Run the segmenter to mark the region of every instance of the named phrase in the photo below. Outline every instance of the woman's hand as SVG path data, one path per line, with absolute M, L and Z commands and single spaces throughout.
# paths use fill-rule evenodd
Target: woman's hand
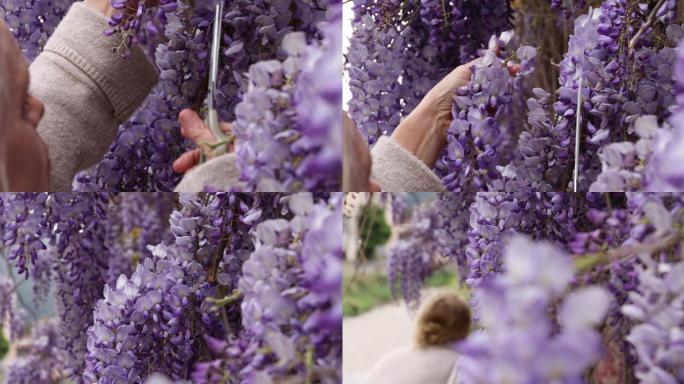
M 116 11 L 111 5 L 110 0 L 84 0 L 84 5 L 85 5 L 101 13 L 109 19 Z
M 84 5 L 89 7 L 100 12 L 109 19 L 115 14 L 122 12 L 114 8 L 110 0 L 84 0 Z M 124 9 L 124 15 L 128 17 L 133 16 L 137 8 L 136 4 L 138 4 L 138 0 L 119 0 L 118 3 L 126 3 L 131 6 Z M 146 0 L 146 5 L 149 7 L 153 7 L 159 5 L 159 0 Z
M 434 133 L 446 138 L 446 134 L 452 119 L 452 107 L 454 94 L 457 89 L 468 85 L 472 76 L 472 67 L 482 59 L 476 59 L 466 64 L 459 66 L 442 79 L 436 86 L 432 88 L 422 100 L 417 109 L 426 116 L 429 116 L 434 122 L 434 126 L 438 130 Z
M 209 146 L 217 140 L 203 120 L 198 116 L 196 112 L 190 109 L 185 109 L 180 112 L 179 117 L 182 135 L 193 142 L 198 147 L 183 154 L 174 161 L 173 166 L 173 170 L 178 173 L 185 173 L 197 165 L 200 160 L 200 156 L 203 151 L 206 154 L 208 159 L 215 157 L 216 155 L 225 153 L 225 151 L 215 151 Z M 231 133 L 232 128 L 231 124 L 224 122 L 220 122 L 220 128 L 226 133 Z M 235 143 L 233 140 L 227 147 L 228 152 L 233 151 Z
M 447 133 L 452 120 L 452 108 L 454 93 L 458 88 L 468 85 L 473 73 L 472 68 L 480 59 L 476 59 L 455 69 L 430 90 L 413 112 L 402 121 L 392 134 L 392 138 L 426 164 L 429 168 L 433 168 L 437 160 L 441 155 L 447 143 Z M 516 75 L 520 70 L 519 65 L 510 65 L 509 70 L 512 75 Z
M 479 59 L 457 67 L 430 90 L 411 114 L 399 124 L 392 135 L 393 139 L 425 163 L 429 168 L 433 167 L 446 145 L 446 134 L 452 120 L 452 102 L 455 90 L 468 84 L 472 75 L 472 67 Z

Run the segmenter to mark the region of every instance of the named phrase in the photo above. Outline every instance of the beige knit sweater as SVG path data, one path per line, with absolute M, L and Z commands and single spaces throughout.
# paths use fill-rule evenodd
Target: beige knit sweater
M 420 160 L 389 137 L 383 135 L 371 150 L 372 162 L 373 162 L 371 178 L 378 183 L 382 191 L 393 192 L 439 192 L 444 191 L 443 185 L 439 178 Z
M 158 80 L 157 71 L 139 48 L 134 47 L 130 58 L 124 59 L 112 51 L 119 41 L 116 36 L 104 36 L 103 31 L 109 26 L 105 16 L 79 2 L 73 5 L 30 68 L 31 80 L 30 91 L 45 104 L 45 114 L 38 126 L 38 132 L 47 145 L 52 166 L 51 175 L 51 188 L 56 191 L 69 191 L 75 174 L 94 165 L 100 161 L 115 138 L 118 127 L 129 118 L 142 103 Z M 234 154 L 228 154 L 196 167 L 184 177 L 176 190 L 187 192 L 198 192 L 208 188 L 226 190 L 236 186 L 239 175 L 236 167 Z
M 420 348 L 414 347 L 407 347 L 395 350 L 382 357 L 369 374 L 360 383 L 362 384 L 456 384 L 457 377 L 455 367 L 459 355 L 449 348 L 433 347 Z
M 238 180 L 240 175 L 239 169 L 237 167 L 235 153 L 228 153 L 210 160 L 203 164 L 188 171 L 176 188 L 174 192 L 190 192 L 213 191 L 229 191 L 235 188 L 240 188 L 241 185 Z
M 38 126 L 38 133 L 47 144 L 52 165 L 51 176 L 52 189 L 58 191 L 70 191 L 73 177 L 79 171 L 94 165 L 102 158 L 114 139 L 119 125 L 126 120 L 139 107 L 158 79 L 156 70 L 139 48 L 133 48 L 131 59 L 124 59 L 112 51 L 117 41 L 116 37 L 107 37 L 102 33 L 107 27 L 107 20 L 104 15 L 80 3 L 75 3 L 71 8 L 30 68 L 31 80 L 30 91 L 45 104 L 45 114 Z

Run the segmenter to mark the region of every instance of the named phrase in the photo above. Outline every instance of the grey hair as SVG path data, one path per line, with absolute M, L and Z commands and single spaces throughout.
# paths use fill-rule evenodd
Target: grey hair
M 6 166 L 7 162 L 6 155 L 6 132 L 8 123 L 7 118 L 8 113 L 6 109 L 8 104 L 10 92 L 9 75 L 10 70 L 9 65 L 9 36 L 6 36 L 9 32 L 5 23 L 0 19 L 0 191 L 5 191 L 9 190 L 9 185 Z

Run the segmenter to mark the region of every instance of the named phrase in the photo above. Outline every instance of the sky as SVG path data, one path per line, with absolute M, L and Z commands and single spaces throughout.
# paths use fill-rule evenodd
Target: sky
M 350 1 L 344 1 L 343 4 L 343 52 L 346 53 L 352 33 L 351 21 L 353 16 L 352 5 L 354 4 Z M 351 93 L 349 87 L 348 80 L 348 76 L 345 70 L 343 81 L 343 109 L 347 111 L 347 105 L 351 97 Z

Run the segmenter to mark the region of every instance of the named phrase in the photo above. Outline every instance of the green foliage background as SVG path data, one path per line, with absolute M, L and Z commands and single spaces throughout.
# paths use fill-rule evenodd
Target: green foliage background
M 384 208 L 374 204 L 367 204 L 362 209 L 358 219 L 358 224 L 362 247 L 360 250 L 367 259 L 373 259 L 377 247 L 387 243 L 391 236 L 392 230 L 386 220 Z
M 1 360 L 6 356 L 9 351 L 10 347 L 9 343 L 2 330 L 1 328 L 0 331 L 0 360 Z

